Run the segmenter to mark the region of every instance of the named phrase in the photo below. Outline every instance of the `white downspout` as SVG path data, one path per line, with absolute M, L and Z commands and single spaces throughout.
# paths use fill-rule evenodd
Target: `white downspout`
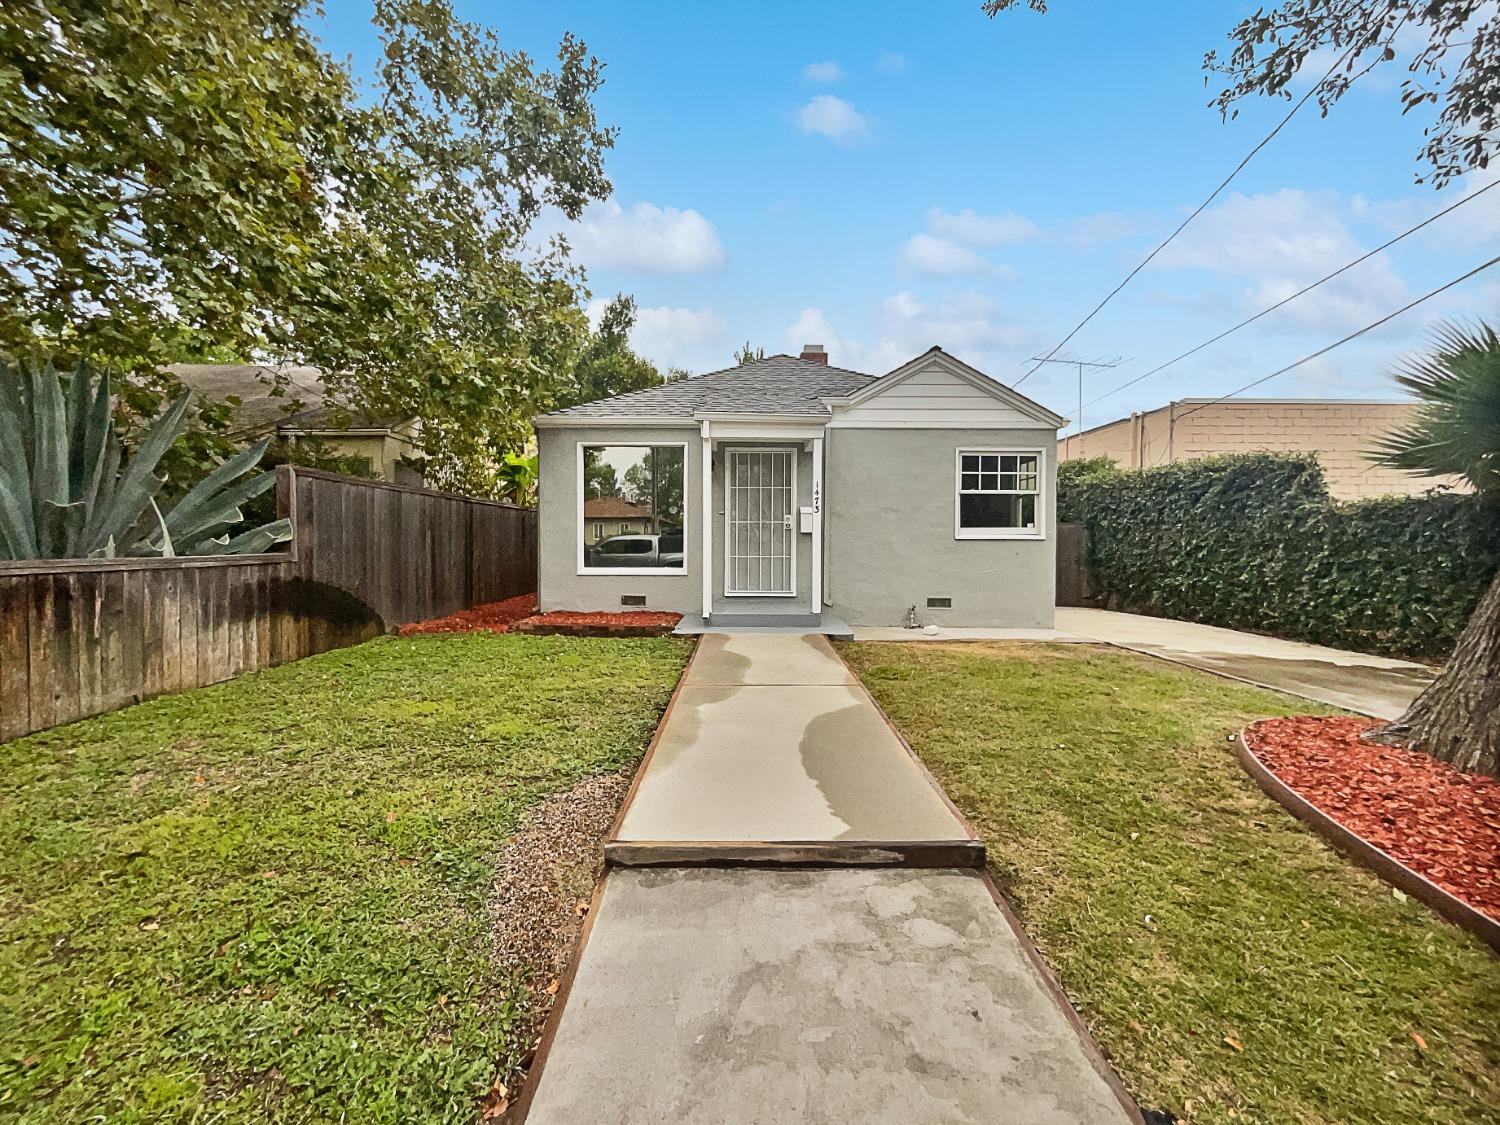
M 811 593 L 812 611 L 816 614 L 821 614 L 823 606 L 823 439 L 820 435 L 812 440 L 812 524 Z
M 712 452 L 711 421 L 705 418 L 701 422 L 702 465 L 701 470 L 701 523 L 702 615 L 705 625 L 709 621 L 712 609 L 713 570 L 712 559 L 713 527 L 712 480 Z

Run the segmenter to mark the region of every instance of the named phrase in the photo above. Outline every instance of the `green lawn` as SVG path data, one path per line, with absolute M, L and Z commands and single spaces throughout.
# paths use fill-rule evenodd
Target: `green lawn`
M 1193 1122 L 1465 1124 L 1500 1120 L 1500 962 L 1478 943 L 1335 854 L 1255 788 L 1233 758 L 1225 736 L 1253 718 L 1320 708 L 1131 654 L 1069 646 L 856 644 L 841 649 L 955 801 L 985 837 L 996 875 L 1022 909 L 1029 932 L 1057 970 L 1069 994 L 1141 1103 Z
M 488 901 L 496 858 L 525 810 L 588 775 L 625 766 L 641 753 L 686 659 L 688 645 L 672 639 L 598 640 L 478 635 L 376 641 L 0 745 L 0 1120 L 43 1121 L 472 1121 L 479 1095 L 523 1054 L 527 987 L 495 968 Z

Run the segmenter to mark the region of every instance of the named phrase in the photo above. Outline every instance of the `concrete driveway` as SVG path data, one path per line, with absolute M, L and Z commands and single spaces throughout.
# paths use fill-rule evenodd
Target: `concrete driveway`
M 1397 718 L 1433 678 L 1434 672 L 1425 665 L 1187 622 L 1087 608 L 1058 607 L 1055 625 L 1061 639 L 1106 643 L 1382 719 Z

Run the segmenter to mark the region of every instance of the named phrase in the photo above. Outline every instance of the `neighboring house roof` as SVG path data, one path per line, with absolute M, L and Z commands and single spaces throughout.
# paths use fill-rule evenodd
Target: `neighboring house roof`
M 758 361 L 555 411 L 538 419 L 538 424 L 565 425 L 570 419 L 589 420 L 688 419 L 721 415 L 759 415 L 816 420 L 831 418 L 836 410 L 865 403 L 925 372 L 940 370 L 1027 418 L 1055 429 L 1065 419 L 934 346 L 885 376 L 874 376 L 782 354 Z M 898 414 L 904 407 L 892 407 Z
M 650 519 L 650 508 L 619 497 L 586 498 L 584 505 L 585 518 L 629 518 Z
M 822 399 L 851 395 L 874 380 L 873 376 L 779 353 L 766 359 L 555 411 L 543 417 L 690 417 L 699 412 L 788 415 L 827 417 L 830 412 Z
M 224 401 L 233 395 L 241 401 L 234 411 L 237 433 L 263 433 L 273 429 L 313 431 L 337 431 L 351 429 L 397 429 L 410 419 L 372 417 L 351 412 L 328 394 L 319 369 L 311 366 L 243 364 L 175 364 L 167 369 L 196 394 L 215 401 Z

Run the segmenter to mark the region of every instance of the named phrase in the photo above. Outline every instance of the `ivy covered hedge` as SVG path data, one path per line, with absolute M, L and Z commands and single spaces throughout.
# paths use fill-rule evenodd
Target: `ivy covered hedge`
M 1330 499 L 1320 466 L 1312 455 L 1265 454 L 1223 456 L 1137 471 L 1120 471 L 1105 459 L 1065 463 L 1059 471 L 1059 519 L 1087 524 L 1093 588 L 1113 608 L 1256 631 L 1355 650 L 1440 660 L 1448 654 L 1500 562 L 1500 506 L 1472 496 L 1436 493 L 1422 497 L 1343 502 Z

